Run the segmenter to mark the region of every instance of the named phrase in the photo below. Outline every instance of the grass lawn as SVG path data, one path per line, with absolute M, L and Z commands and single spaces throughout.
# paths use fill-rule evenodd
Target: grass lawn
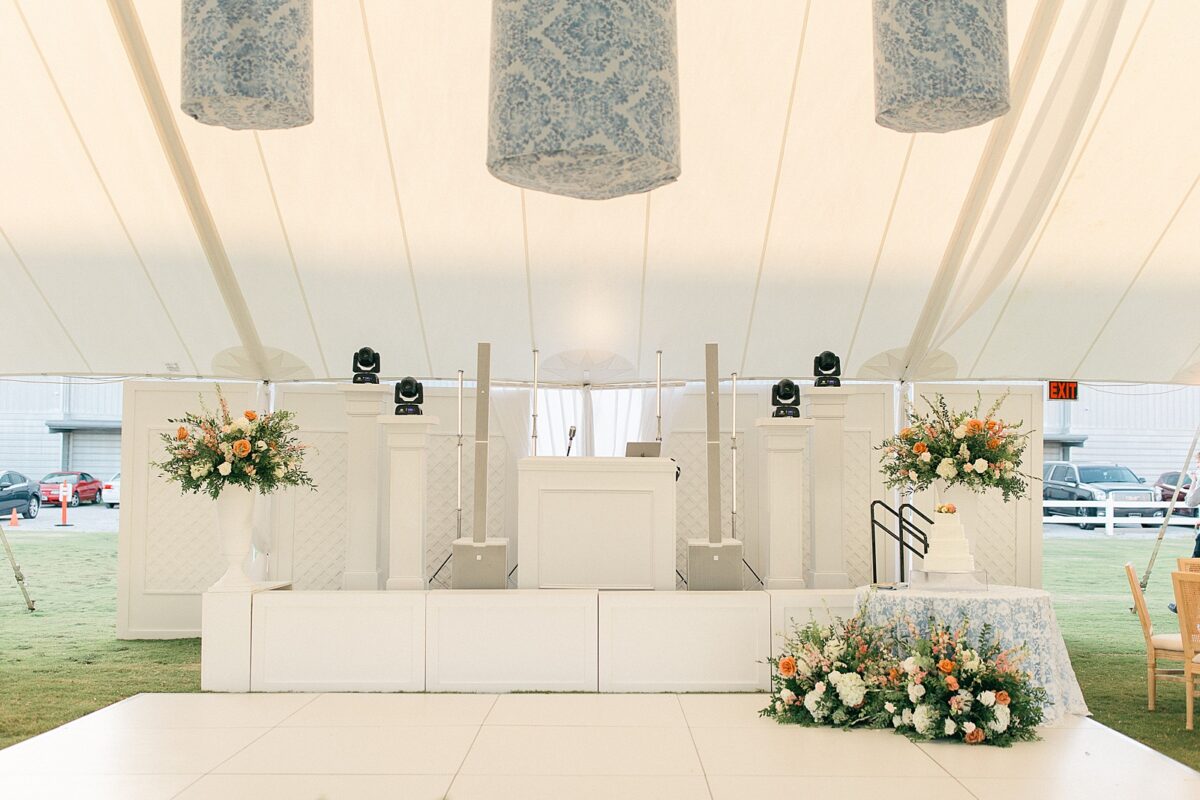
M 26 613 L 5 561 L 0 561 L 0 747 L 7 746 L 138 692 L 199 691 L 199 640 L 119 641 L 115 638 L 116 594 L 116 533 L 31 532 L 10 534 L 13 549 L 26 574 L 39 611 Z M 1089 707 L 1096 719 L 1192 767 L 1200 770 L 1200 731 L 1184 732 L 1183 691 L 1181 684 L 1160 684 L 1158 712 L 1146 711 L 1144 643 L 1137 620 L 1129 611 L 1132 602 L 1121 565 L 1131 560 L 1141 574 L 1154 543 L 1149 537 L 1107 539 L 1099 535 L 1044 541 L 1044 582 L 1056 596 L 1058 617 Z M 1158 631 L 1177 631 L 1175 618 L 1165 608 L 1171 597 L 1170 574 L 1176 557 L 1191 554 L 1191 539 L 1175 533 L 1165 542 L 1147 594 Z
M 6 532 L 38 609 L 32 614 L 26 610 L 7 561 L 0 549 L 0 749 L 139 692 L 193 692 L 199 690 L 200 640 L 117 641 L 115 627 L 117 603 L 117 533 Z

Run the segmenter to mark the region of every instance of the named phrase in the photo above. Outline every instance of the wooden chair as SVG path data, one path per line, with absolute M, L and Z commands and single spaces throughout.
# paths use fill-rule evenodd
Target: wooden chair
M 1183 682 L 1184 678 L 1184 669 L 1160 667 L 1159 661 L 1182 662 L 1184 658 L 1183 646 L 1180 634 L 1155 634 L 1142 590 L 1133 565 L 1127 562 L 1124 566 L 1134 600 L 1134 607 L 1142 627 L 1147 649 L 1147 675 L 1148 709 L 1153 712 L 1156 708 L 1156 693 L 1158 680 Z
M 1184 675 L 1186 706 L 1186 719 L 1185 726 L 1187 730 L 1194 730 L 1194 700 L 1200 674 L 1200 573 L 1184 572 L 1173 572 L 1172 576 L 1179 620 L 1184 659 Z
M 1196 573 L 1200 573 L 1200 558 L 1178 558 L 1177 560 L 1178 570 L 1182 572 Z

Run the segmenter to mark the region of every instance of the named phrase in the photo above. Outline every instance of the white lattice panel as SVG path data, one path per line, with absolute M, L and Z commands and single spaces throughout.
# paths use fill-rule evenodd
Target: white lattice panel
M 872 500 L 872 484 L 874 469 L 871 432 L 867 430 L 847 430 L 844 439 L 843 466 L 843 549 L 845 569 L 852 586 L 863 586 L 871 581 L 870 518 L 869 507 Z
M 457 537 L 456 508 L 457 437 L 453 434 L 433 434 L 427 458 L 426 565 L 427 576 L 432 577 L 450 554 L 452 541 Z M 511 551 L 515 552 L 515 531 L 505 531 L 506 485 L 508 450 L 504 437 L 491 437 L 488 463 L 488 536 L 509 537 Z M 462 536 L 471 536 L 473 532 L 473 500 L 474 449 L 472 440 L 464 439 L 463 456 L 463 511 Z M 430 588 L 444 588 L 450 585 L 453 566 L 451 561 L 441 571 Z
M 676 505 L 677 532 L 676 551 L 677 570 L 686 576 L 687 562 L 687 539 L 708 537 L 708 505 L 706 435 L 701 432 L 674 432 L 667 438 L 664 455 L 675 459 L 681 471 L 677 486 Z M 729 537 L 732 531 L 731 509 L 733 464 L 732 451 L 727 442 L 723 442 L 721 455 L 722 535 Z M 747 451 L 739 448 L 738 477 L 739 517 L 746 511 L 745 472 Z M 747 532 L 745 522 L 741 520 L 737 538 L 744 541 Z M 748 560 L 756 552 L 747 548 Z M 676 588 L 686 588 L 680 581 Z
M 292 575 L 293 587 L 298 590 L 335 590 L 341 588 L 345 562 L 347 527 L 346 487 L 347 475 L 347 434 L 343 432 L 300 431 L 300 435 L 309 447 L 305 454 L 304 466 L 317 486 L 316 492 L 303 488 L 291 490 L 294 494 L 293 555 Z
M 182 494 L 176 484 L 169 483 L 151 467 L 146 488 L 147 511 L 145 537 L 145 557 L 144 590 L 148 593 L 199 593 L 216 581 L 225 570 L 218 539 L 215 505 L 207 495 Z M 164 448 L 158 435 L 169 430 L 164 427 L 150 429 L 147 433 L 148 450 L 156 462 L 164 457 Z
M 1004 503 L 1001 494 L 997 492 L 990 492 L 983 495 L 974 496 L 975 500 L 964 521 L 972 538 L 977 568 L 986 570 L 989 582 L 1001 584 L 1017 584 L 1017 571 L 1016 512 L 1013 505 Z

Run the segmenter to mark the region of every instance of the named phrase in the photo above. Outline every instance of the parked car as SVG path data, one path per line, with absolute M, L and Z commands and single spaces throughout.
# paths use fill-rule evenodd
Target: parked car
M 1109 498 L 1118 502 L 1155 502 L 1158 498 L 1158 490 L 1144 485 L 1146 480 L 1137 476 L 1129 468 L 1114 464 L 1079 464 L 1058 461 L 1045 463 L 1043 474 L 1043 499 L 1061 501 L 1101 501 Z M 1106 517 L 1106 508 L 1074 508 L 1045 508 L 1046 514 L 1096 518 Z M 1139 518 L 1163 515 L 1163 509 L 1127 507 L 1114 508 L 1114 517 Z M 1079 527 L 1089 530 L 1104 522 L 1081 522 Z M 1154 523 L 1142 523 L 1150 527 Z
M 72 488 L 69 505 L 73 507 L 78 506 L 81 502 L 96 503 L 101 502 L 102 490 L 101 482 L 88 473 L 75 471 L 63 471 L 48 474 L 40 481 L 41 487 L 41 499 L 43 504 L 52 504 L 56 505 L 60 503 L 59 488 L 60 484 L 64 482 L 71 484 Z
M 1161 474 L 1155 483 L 1155 488 L 1159 490 L 1158 501 L 1169 502 L 1179 477 L 1179 471 L 1171 471 Z M 1173 512 L 1174 515 L 1187 516 L 1197 516 L 1200 512 L 1200 508 L 1190 508 L 1185 505 L 1186 494 L 1190 488 L 1192 481 L 1191 476 L 1185 472 L 1182 485 L 1177 494 L 1177 504 Z
M 102 500 L 110 509 L 120 504 L 120 481 L 121 473 L 117 472 L 108 481 L 104 482 L 102 489 Z
M 41 504 L 41 498 L 38 485 L 22 474 L 14 471 L 0 471 L 0 511 L 9 516 L 14 508 L 27 519 L 37 518 Z

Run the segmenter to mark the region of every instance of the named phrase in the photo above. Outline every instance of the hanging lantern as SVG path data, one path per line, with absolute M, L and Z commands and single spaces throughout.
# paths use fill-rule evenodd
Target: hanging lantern
M 647 191 L 674 181 L 680 175 L 676 0 L 493 0 L 488 170 L 499 179 L 518 186 L 583 199 L 605 199 Z
M 1009 87 L 1006 0 L 874 0 L 874 51 L 876 123 L 902 132 L 945 132 L 978 125 L 1009 112 Z
M 248 129 L 266 130 L 297 127 L 313 122 L 313 17 L 311 0 L 182 0 L 182 111 L 200 122 L 237 130 Z

